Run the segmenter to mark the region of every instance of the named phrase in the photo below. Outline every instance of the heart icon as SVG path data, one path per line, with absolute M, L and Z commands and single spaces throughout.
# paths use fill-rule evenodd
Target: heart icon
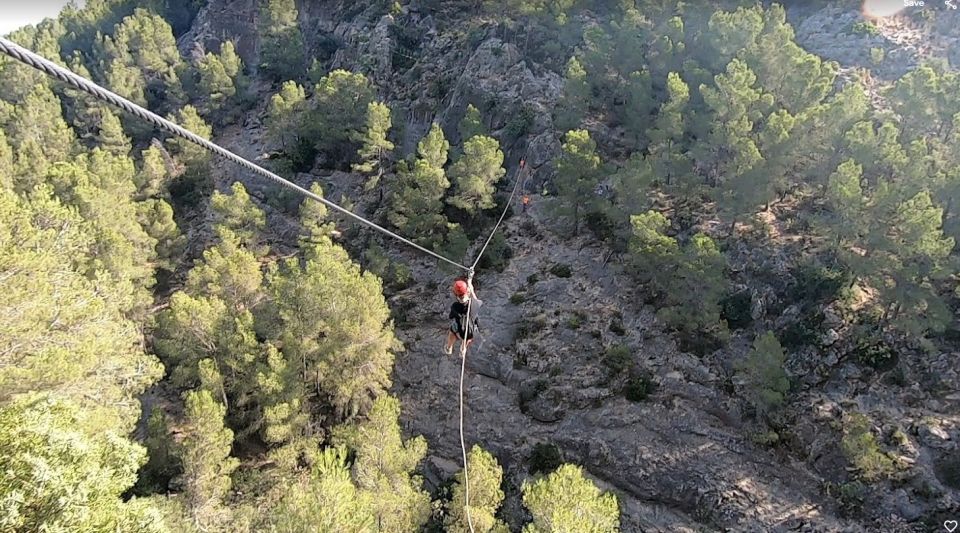
M 943 523 L 945 529 L 950 533 L 952 533 L 957 529 L 958 525 L 958 521 L 956 520 L 948 520 Z

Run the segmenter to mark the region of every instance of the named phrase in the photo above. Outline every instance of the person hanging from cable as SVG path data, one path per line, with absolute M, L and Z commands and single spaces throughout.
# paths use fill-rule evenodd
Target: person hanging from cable
M 472 281 L 472 277 L 460 277 L 455 282 L 452 288 L 455 300 L 451 305 L 448 317 L 451 321 L 444 353 L 451 355 L 457 339 L 461 341 L 460 353 L 465 358 L 466 351 L 472 342 L 475 333 L 479 327 L 478 312 L 483 303 L 476 295 Z

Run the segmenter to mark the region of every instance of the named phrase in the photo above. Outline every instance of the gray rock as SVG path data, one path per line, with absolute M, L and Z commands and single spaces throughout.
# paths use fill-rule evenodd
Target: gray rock
M 950 447 L 951 443 L 951 437 L 949 433 L 943 429 L 938 421 L 928 419 L 921 422 L 917 430 L 919 439 L 924 445 L 940 449 Z
M 820 344 L 823 346 L 832 346 L 838 340 L 840 336 L 835 330 L 831 328 L 826 331 L 820 338 Z

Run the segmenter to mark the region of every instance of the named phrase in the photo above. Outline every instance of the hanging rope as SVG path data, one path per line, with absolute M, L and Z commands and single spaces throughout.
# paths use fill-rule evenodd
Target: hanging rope
M 49 75 L 97 98 L 113 105 L 166 131 L 193 143 L 221 157 L 307 197 L 319 202 L 340 213 L 437 259 L 466 271 L 470 268 L 440 255 L 366 219 L 245 159 L 134 103 L 4 38 L 0 37 L 0 51 L 8 56 Z
M 459 387 L 459 427 L 460 441 L 464 467 L 464 481 L 465 497 L 464 508 L 470 531 L 474 533 L 474 529 L 469 505 L 470 497 L 470 490 L 467 454 L 464 435 L 464 398 L 463 389 L 465 376 L 466 356 L 466 342 L 470 338 L 471 316 L 471 306 L 473 297 L 467 303 L 467 309 L 465 333 L 461 350 L 461 369 Z M 473 264 L 468 270 L 468 284 L 472 289 L 472 278 L 476 267 L 504 219 L 507 212 L 510 207 L 521 182 L 520 175 L 523 171 L 522 167 L 518 172 L 512 192 L 506 203 L 497 223 L 486 240 Z
M 467 455 L 464 434 L 464 398 L 463 389 L 465 377 L 466 355 L 466 344 L 470 336 L 471 309 L 472 297 L 467 301 L 467 311 L 465 333 L 461 350 L 461 369 L 459 387 L 459 429 L 460 439 L 464 468 L 464 481 L 465 495 L 464 508 L 470 531 L 474 533 L 474 529 L 469 505 L 470 499 L 470 490 Z M 472 287 L 472 271 L 468 276 L 468 286 Z

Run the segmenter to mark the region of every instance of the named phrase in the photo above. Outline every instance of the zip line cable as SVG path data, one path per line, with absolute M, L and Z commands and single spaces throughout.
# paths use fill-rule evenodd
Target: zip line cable
M 0 36 L 0 52 L 99 99 L 109 103 L 161 129 L 193 143 L 225 159 L 316 201 L 350 218 L 446 263 L 466 271 L 471 282 L 476 267 L 503 221 L 521 182 L 519 172 L 510 196 L 498 221 L 483 245 L 472 266 L 468 267 L 425 248 L 316 194 L 285 179 L 166 119 L 106 89 L 92 81 L 76 74 Z M 463 347 L 459 389 L 459 425 L 460 441 L 464 465 L 465 511 L 471 533 L 474 529 L 469 506 L 469 477 L 464 432 L 464 401 L 463 388 L 465 376 L 466 346 Z M 466 338 L 470 332 L 470 302 L 467 303 Z
M 326 199 L 259 166 L 122 97 L 0 36 L 0 51 L 8 56 L 49 75 L 97 98 L 107 102 L 164 130 L 191 142 L 225 159 L 297 192 L 349 217 L 358 222 L 406 244 L 437 259 L 469 272 L 470 268 L 438 254 L 415 243 Z

